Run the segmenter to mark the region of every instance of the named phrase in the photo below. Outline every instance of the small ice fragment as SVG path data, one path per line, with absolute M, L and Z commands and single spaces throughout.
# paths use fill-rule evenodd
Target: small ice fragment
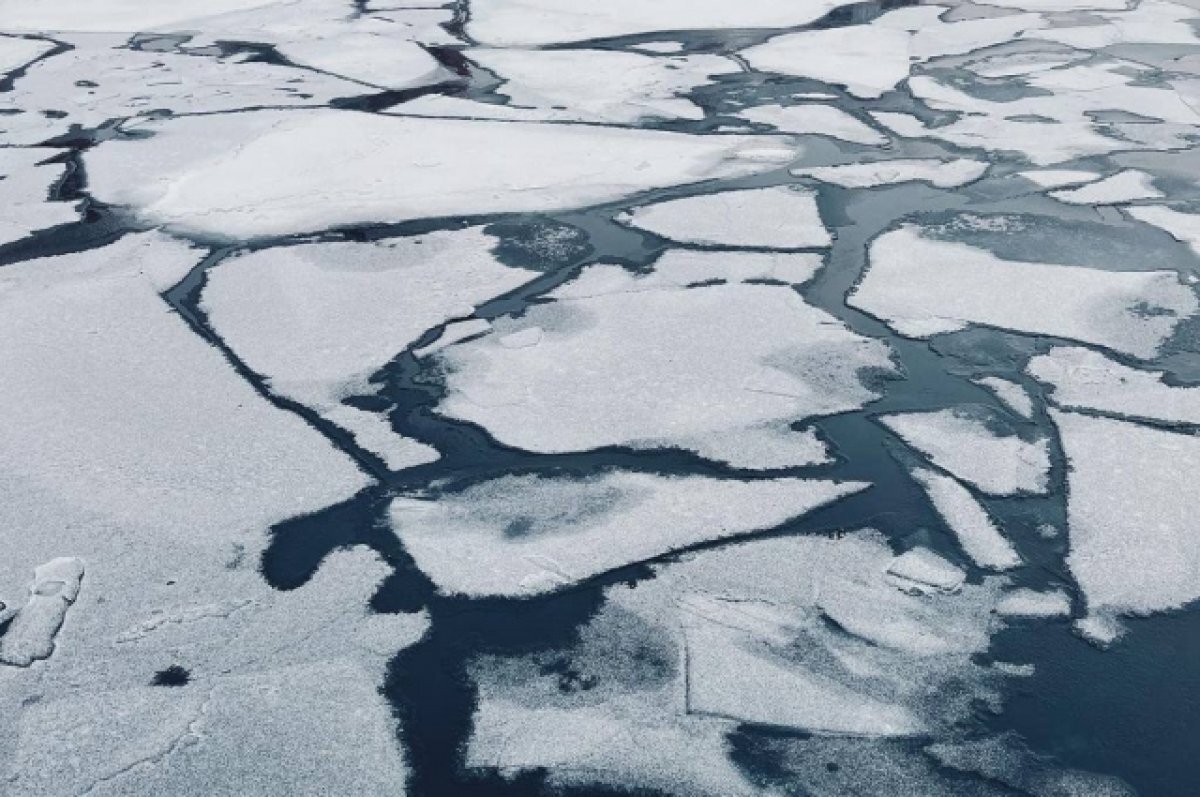
M 1025 588 L 1020 588 L 1007 593 L 996 606 L 996 612 L 1002 616 L 1028 618 L 1048 618 L 1069 616 L 1071 609 L 1070 597 L 1060 590 L 1042 592 Z
M 1106 178 L 1079 188 L 1052 191 L 1049 196 L 1067 204 L 1094 205 L 1105 205 L 1118 204 L 1135 200 L 1160 198 L 1164 194 L 1153 186 L 1153 176 L 1137 170 L 1126 170 Z
M 925 548 L 915 548 L 893 559 L 886 571 L 895 586 L 907 592 L 927 593 L 954 593 L 960 589 L 965 580 L 964 572 L 937 554 Z
M 804 104 L 791 106 L 769 105 L 748 108 L 738 113 L 738 117 L 752 122 L 770 125 L 780 132 L 798 135 L 821 135 L 854 143 L 878 146 L 887 142 L 887 137 L 837 107 L 821 104 Z
M 1095 172 L 1083 170 L 1061 169 L 1042 169 L 1017 172 L 1016 176 L 1026 179 L 1044 189 L 1052 189 L 1078 185 L 1096 180 L 1100 175 Z
M 990 376 L 972 380 L 976 383 L 992 391 L 1005 405 L 1025 418 L 1032 418 L 1034 407 L 1032 399 L 1023 386 L 1014 381 L 1000 377 Z
M 64 621 L 69 608 L 77 598 L 84 572 L 84 565 L 81 559 L 64 557 L 55 559 L 36 568 L 29 599 L 24 607 L 20 609 L 5 635 L 0 640 L 0 662 L 19 667 L 29 667 L 34 661 L 48 658 L 54 651 L 56 636 Z
M 935 507 L 955 534 L 961 546 L 978 566 L 994 570 L 1006 570 L 1017 566 L 1022 562 L 1011 544 L 1002 534 L 986 511 L 963 486 L 953 479 L 929 469 L 918 468 L 913 470 L 913 477 L 924 487 Z
M 941 188 L 957 187 L 978 179 L 987 171 L 988 164 L 972 159 L 961 158 L 946 161 L 934 159 L 901 159 L 865 162 L 840 165 L 794 169 L 790 172 L 796 176 L 813 178 L 827 183 L 849 188 L 866 188 L 912 181 L 924 181 Z
M 1200 214 L 1182 212 L 1166 206 L 1146 205 L 1127 208 L 1126 210 L 1131 216 L 1145 223 L 1161 228 L 1178 241 L 1188 244 L 1194 253 L 1200 256 Z
M 1109 614 L 1093 614 L 1075 621 L 1074 627 L 1078 634 L 1092 644 L 1102 649 L 1107 648 L 1124 636 L 1126 630 L 1122 623 L 1115 617 Z

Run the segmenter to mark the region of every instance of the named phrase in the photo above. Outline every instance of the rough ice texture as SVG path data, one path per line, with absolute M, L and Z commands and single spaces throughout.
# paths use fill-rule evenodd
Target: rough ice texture
M 782 0 L 750 0 L 732 5 L 724 0 L 661 0 L 652 4 L 634 0 L 611 0 L 600 14 L 589 0 L 526 0 L 516 3 L 505 0 L 474 0 L 466 32 L 476 41 L 495 46 L 530 46 L 665 31 L 731 28 L 780 28 L 797 26 L 819 19 L 837 5 L 830 0 L 812 0 L 799 4 Z
M 796 176 L 814 178 L 823 182 L 849 188 L 866 188 L 912 181 L 924 181 L 941 188 L 952 188 L 977 180 L 987 171 L 988 164 L 970 159 L 956 159 L 947 161 L 932 159 L 897 159 L 892 160 L 865 162 L 842 165 L 794 169 L 790 172 Z
M 756 106 L 740 111 L 738 117 L 752 122 L 769 125 L 782 133 L 801 135 L 820 135 L 854 143 L 877 146 L 887 143 L 888 137 L 841 109 L 831 105 L 821 104 L 804 104 L 787 106 L 775 105 Z
M 0 663 L 27 668 L 35 661 L 48 658 L 54 651 L 55 638 L 64 622 L 68 611 L 78 596 L 84 572 L 84 564 L 80 559 L 59 557 L 36 568 L 26 604 L 21 608 L 0 640 Z
M 805 303 L 791 288 L 752 284 L 640 289 L 641 279 L 654 281 L 655 273 L 634 279 L 611 267 L 593 267 L 551 295 L 557 301 L 532 306 L 519 318 L 498 318 L 490 335 L 441 350 L 448 394 L 436 410 L 444 415 L 481 424 L 501 442 L 536 452 L 562 452 L 620 445 L 642 448 L 673 445 L 746 468 L 773 468 L 825 461 L 825 446 L 812 435 L 791 431 L 790 425 L 801 419 L 855 409 L 878 396 L 860 381 L 860 372 L 893 370 L 886 345 L 854 334 L 828 314 Z M 534 345 L 515 347 L 503 343 L 508 336 L 536 327 L 542 332 Z
M 575 125 L 551 125 L 382 116 L 349 111 L 321 110 L 297 114 L 272 111 L 182 118 L 143 124 L 156 135 L 145 139 L 109 141 L 87 153 L 89 188 L 97 199 L 133 207 L 142 219 L 198 232 L 242 238 L 303 232 L 340 226 L 444 216 L 565 209 L 610 201 L 653 188 L 756 173 L 792 159 L 790 151 L 776 140 L 762 137 L 695 136 L 665 132 Z
M 929 549 L 923 548 L 914 548 L 897 557 L 888 564 L 886 572 L 899 587 L 916 594 L 937 593 L 954 593 L 962 588 L 966 575 L 963 571 Z
M 1047 490 L 1050 465 L 1048 446 L 1044 439 L 1029 442 L 1012 433 L 1001 435 L 989 428 L 986 416 L 980 418 L 962 411 L 948 410 L 908 413 L 883 416 L 880 421 L 911 446 L 928 456 L 934 464 L 991 495 L 1010 495 L 1020 493 L 1042 493 Z
M 1062 202 L 1083 205 L 1102 205 L 1117 204 L 1137 200 L 1160 198 L 1164 195 L 1154 186 L 1152 176 L 1144 172 L 1133 170 L 1125 170 L 1111 176 L 1078 188 L 1060 190 L 1051 192 L 1050 196 Z
M 1028 419 L 1032 418 L 1034 411 L 1034 406 L 1032 398 L 1026 389 L 1020 383 L 1000 377 L 991 376 L 972 380 L 977 384 L 981 385 L 994 393 L 1004 404 L 1022 417 Z
M 1198 255 L 1200 255 L 1200 214 L 1182 212 L 1166 206 L 1156 205 L 1144 205 L 1127 208 L 1127 212 L 1136 219 L 1164 230 L 1178 241 L 1185 243 Z
M 1193 289 L 1180 283 L 1177 273 L 1165 271 L 1121 272 L 1004 260 L 989 252 L 961 243 L 932 240 L 922 236 L 918 227 L 907 226 L 879 237 L 870 247 L 870 267 L 860 284 L 849 294 L 848 303 L 888 322 L 900 335 L 923 337 L 964 329 L 971 324 L 982 324 L 1016 331 L 1067 338 L 1093 343 L 1143 358 L 1152 358 L 1180 320 L 1195 313 L 1198 303 Z
M 1042 592 L 1025 588 L 1008 591 L 996 606 L 996 612 L 1002 616 L 1025 618 L 1049 618 L 1070 616 L 1071 604 L 1069 596 L 1061 590 Z
M 778 185 L 777 187 L 721 192 L 662 202 L 637 208 L 617 220 L 675 241 L 697 244 L 786 249 L 827 247 L 832 241 L 821 219 L 813 193 L 804 189 Z
M 1055 347 L 1046 354 L 1033 358 L 1027 367 L 1032 376 L 1051 387 L 1051 401 L 1063 408 L 1092 410 L 1140 419 L 1196 424 L 1200 424 L 1200 387 L 1172 386 L 1166 383 L 1162 372 L 1136 369 L 1121 364 L 1097 352 L 1077 347 Z
M 1068 463 L 1068 511 L 1070 551 L 1066 562 L 1084 594 L 1089 613 L 1099 615 L 1147 613 L 1180 607 L 1200 597 L 1200 537 L 1196 533 L 1192 502 L 1194 475 L 1200 467 L 1200 436 L 1161 431 L 1125 422 L 1052 410 Z
M 408 553 L 443 592 L 451 594 L 521 596 L 558 590 L 604 572 L 660 556 L 672 550 L 774 527 L 818 507 L 865 488 L 866 484 L 788 479 L 742 482 L 696 477 L 671 478 L 638 473 L 616 472 L 586 480 L 553 479 L 534 476 L 504 477 L 432 500 L 397 498 L 391 508 L 392 525 Z
M 34 148 L 0 147 L 0 204 L 5 210 L 0 219 L 0 246 L 18 240 L 35 231 L 75 221 L 80 217 L 72 202 L 48 202 L 47 198 L 53 185 L 63 177 L 64 171 L 62 164 L 38 164 L 52 156 L 48 150 Z
M 363 243 L 317 243 L 261 250 L 226 260 L 210 271 L 201 302 L 215 330 L 249 367 L 268 379 L 273 391 L 314 407 L 328 419 L 353 433 L 359 445 L 382 456 L 390 469 L 409 467 L 437 459 L 433 449 L 393 433 L 385 418 L 339 404 L 340 399 L 420 338 L 425 331 L 456 317 L 471 315 L 476 304 L 509 291 L 535 276 L 535 272 L 504 266 L 489 253 L 496 240 L 474 228 Z
M 928 469 L 918 468 L 913 471 L 914 478 L 922 485 L 936 508 L 956 536 L 961 546 L 975 563 L 981 567 L 994 570 L 1004 570 L 1019 566 L 1021 560 L 1012 545 L 1003 535 L 987 512 L 962 485 L 953 479 Z

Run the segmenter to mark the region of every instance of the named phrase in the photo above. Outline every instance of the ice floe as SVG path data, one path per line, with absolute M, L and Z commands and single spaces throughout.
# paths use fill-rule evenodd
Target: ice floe
M 774 527 L 818 507 L 865 488 L 865 484 L 792 479 L 740 482 L 697 477 L 672 478 L 618 471 L 585 480 L 555 479 L 536 476 L 505 477 L 432 499 L 398 498 L 391 505 L 392 526 L 409 554 L 442 591 L 451 594 L 521 596 L 559 590 L 606 571 L 651 559 L 677 549 Z
M 1196 254 L 1200 256 L 1200 214 L 1183 212 L 1167 206 L 1157 205 L 1139 205 L 1127 209 L 1128 213 L 1137 220 L 1161 228 L 1177 240 L 1187 244 Z
M 792 431 L 789 426 L 806 418 L 858 408 L 879 395 L 860 380 L 860 374 L 888 374 L 893 368 L 886 345 L 854 334 L 829 315 L 805 303 L 790 287 L 750 284 L 639 288 L 641 278 L 654 282 L 655 274 L 631 280 L 610 266 L 587 268 L 579 279 L 554 291 L 553 302 L 533 305 L 519 318 L 497 318 L 489 335 L 442 349 L 447 394 L 436 410 L 443 415 L 480 424 L 503 443 L 532 451 L 561 452 L 620 445 L 644 448 L 670 445 L 745 468 L 777 468 L 826 461 L 824 445 L 810 433 Z M 543 331 L 537 345 L 517 349 L 503 345 L 503 338 L 532 326 Z
M 48 658 L 54 651 L 55 639 L 66 618 L 68 611 L 77 598 L 84 573 L 84 564 L 80 559 L 60 557 L 36 568 L 26 604 L 19 611 L 0 640 L 0 663 L 27 668 L 35 661 Z
M 1049 618 L 1070 616 L 1071 604 L 1069 596 L 1061 590 L 1039 591 L 1026 588 L 1019 588 L 1006 593 L 996 606 L 996 612 L 1002 616 L 1024 618 Z
M 1024 178 L 1044 189 L 1052 189 L 1078 185 L 1091 182 L 1099 178 L 1100 174 L 1092 171 L 1071 169 L 1040 169 L 1016 172 L 1016 176 Z
M 1130 423 L 1067 412 L 1050 412 L 1059 431 L 1068 465 L 1068 511 L 1070 552 L 1066 560 L 1085 597 L 1088 613 L 1101 619 L 1116 614 L 1141 614 L 1176 608 L 1200 598 L 1200 540 L 1194 532 L 1194 519 L 1190 500 L 1192 476 L 1200 466 L 1200 439 L 1194 435 L 1162 431 Z
M 870 267 L 860 284 L 849 294 L 848 303 L 882 319 L 904 336 L 923 337 L 960 330 L 973 323 L 1035 334 L 1069 338 L 1104 346 L 1142 358 L 1152 358 L 1181 320 L 1195 313 L 1198 303 L 1193 289 L 1181 283 L 1175 271 L 1122 272 L 1005 260 L 985 250 L 957 242 L 933 240 L 921 234 L 920 228 L 909 225 L 881 236 L 870 246 Z
M 1161 198 L 1164 194 L 1154 187 L 1152 175 L 1135 170 L 1125 170 L 1103 179 L 1081 187 L 1050 192 L 1050 196 L 1062 202 L 1070 204 L 1093 205 L 1105 205 L 1118 204 L 1137 200 Z
M 991 495 L 1010 495 L 1020 493 L 1042 493 L 1047 490 L 1050 465 L 1048 446 L 1046 440 L 1026 441 L 1012 431 L 1000 432 L 997 428 L 997 419 L 989 415 L 962 410 L 949 409 L 929 412 L 916 412 L 882 416 L 881 422 L 911 446 L 927 455 L 934 464 Z M 949 504 L 959 503 L 944 494 Z
M 617 220 L 675 241 L 695 244 L 787 249 L 827 247 L 832 240 L 821 219 L 814 193 L 801 188 L 778 186 L 769 188 L 748 189 L 693 196 L 639 207 Z
M 887 566 L 886 573 L 896 585 L 908 592 L 915 594 L 940 593 L 945 594 L 958 592 L 965 581 L 966 573 L 937 554 L 927 548 L 914 548 L 892 560 Z
M 1121 364 L 1097 352 L 1077 347 L 1054 347 L 1047 354 L 1032 358 L 1027 369 L 1031 375 L 1052 388 L 1051 399 L 1058 406 L 1069 409 L 1086 409 L 1141 419 L 1194 424 L 1200 424 L 1200 386 L 1173 386 L 1165 382 L 1163 372 L 1136 369 Z
M 973 381 L 991 391 L 1009 408 L 1022 417 L 1028 419 L 1033 418 L 1034 406 L 1032 398 L 1028 392 L 1020 383 L 1000 377 L 991 376 L 979 378 Z
M 54 49 L 55 44 L 49 40 L 5 35 L 0 35 L 0 74 L 10 73 L 30 63 Z
M 994 570 L 1004 570 L 1019 566 L 1021 560 L 1012 545 L 1003 535 L 989 514 L 962 485 L 953 479 L 928 469 L 918 468 L 913 470 L 913 476 L 927 492 L 932 502 L 971 559 L 981 567 Z
M 799 135 L 820 135 L 854 143 L 875 146 L 886 144 L 889 138 L 843 110 L 832 105 L 813 103 L 787 106 L 775 105 L 756 106 L 740 111 L 736 116 L 751 122 L 768 125 L 783 133 Z
M 953 188 L 979 179 L 987 170 L 988 164 L 970 159 L 957 159 L 946 161 L 930 159 L 896 159 L 891 160 L 863 162 L 841 165 L 793 169 L 791 173 L 796 176 L 809 177 L 828 183 L 848 188 L 866 188 L 912 181 L 924 181 L 940 188 Z
M 47 150 L 34 148 L 0 147 L 0 202 L 6 209 L 0 221 L 0 246 L 18 240 L 36 231 L 75 221 L 80 217 L 73 202 L 47 202 L 51 190 L 65 175 L 64 165 L 57 163 L 42 163 L 53 155 Z
M 134 208 L 142 219 L 198 232 L 243 238 L 304 232 L 340 226 L 444 216 L 565 209 L 618 199 L 647 189 L 768 170 L 792 158 L 786 147 L 765 137 L 695 136 L 667 132 L 572 125 L 548 125 L 383 116 L 323 109 L 297 114 L 276 111 L 181 118 L 143 124 L 150 138 L 109 141 L 87 153 L 89 185 L 94 197 Z

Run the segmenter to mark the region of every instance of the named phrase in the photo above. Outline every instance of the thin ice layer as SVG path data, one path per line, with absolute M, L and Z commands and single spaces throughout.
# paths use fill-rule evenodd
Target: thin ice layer
M 638 289 L 640 282 L 597 266 L 555 292 L 556 301 L 530 306 L 521 317 L 497 319 L 490 334 L 440 351 L 446 370 L 447 395 L 436 410 L 444 415 L 480 424 L 503 443 L 534 451 L 561 452 L 620 445 L 640 448 L 674 446 L 747 468 L 785 467 L 825 460 L 824 446 L 812 436 L 791 430 L 792 425 L 806 418 L 859 408 L 879 395 L 861 381 L 859 374 L 892 372 L 887 346 L 854 334 L 829 315 L 805 303 L 790 287 L 748 284 Z M 510 336 L 536 328 L 541 332 L 525 346 L 504 345 Z
M 870 268 L 847 300 L 849 304 L 882 319 L 904 336 L 923 337 L 961 330 L 974 323 L 1029 333 L 1074 339 L 1104 346 L 1142 358 L 1152 358 L 1180 321 L 1196 312 L 1198 303 L 1193 289 L 1180 283 L 1177 273 L 1166 271 L 1121 272 L 1004 260 L 985 250 L 962 243 L 934 240 L 921 236 L 920 228 L 910 225 L 881 236 L 870 246 Z
M 867 486 L 863 484 L 789 479 L 741 482 L 697 477 L 673 478 L 618 471 L 582 481 L 534 476 L 504 477 L 430 500 L 399 498 L 391 504 L 392 525 L 408 553 L 444 594 L 523 596 L 559 590 L 603 572 L 660 556 L 672 550 L 771 528 Z
M 387 116 L 322 109 L 299 114 L 272 111 L 181 118 L 145 123 L 142 127 L 156 134 L 148 138 L 112 140 L 87 152 L 89 188 L 96 199 L 132 207 L 143 220 L 205 233 L 243 238 L 304 232 L 341 226 L 444 216 L 565 209 L 615 200 L 647 189 L 765 171 L 792 154 L 775 139 L 730 136 L 695 136 L 658 131 L 572 125 L 550 125 Z

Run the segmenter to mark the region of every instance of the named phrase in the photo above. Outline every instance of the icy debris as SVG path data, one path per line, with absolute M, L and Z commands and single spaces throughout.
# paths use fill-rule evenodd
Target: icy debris
M 1021 493 L 1043 493 L 1047 490 L 1050 465 L 1048 446 L 1045 438 L 1029 443 L 1014 433 L 1000 434 L 990 426 L 990 416 L 971 414 L 961 410 L 948 409 L 939 411 L 896 414 L 881 417 L 880 421 L 909 445 L 927 455 L 934 464 L 990 495 L 1011 495 Z
M 1026 179 L 1044 189 L 1052 189 L 1073 186 L 1094 181 L 1101 177 L 1099 173 L 1085 170 L 1063 169 L 1041 169 L 1016 172 L 1016 176 Z
M 0 203 L 6 210 L 0 218 L 0 246 L 18 240 L 36 231 L 79 220 L 74 202 L 49 202 L 47 199 L 54 184 L 64 176 L 63 164 L 37 165 L 53 155 L 50 150 L 34 148 L 2 147 L 0 151 Z
M 793 157 L 786 145 L 764 136 L 695 136 L 668 132 L 578 125 L 553 125 L 399 117 L 320 109 L 300 114 L 272 111 L 180 118 L 144 123 L 151 138 L 107 141 L 86 154 L 90 189 L 96 199 L 133 207 L 143 220 L 211 234 L 245 238 L 320 230 L 347 225 L 446 216 L 565 209 L 616 200 L 641 191 L 709 179 L 743 176 L 775 168 Z
M 861 381 L 860 374 L 894 372 L 886 345 L 856 335 L 831 316 L 805 303 L 790 287 L 755 284 L 716 285 L 688 288 L 640 285 L 642 279 L 654 284 L 655 272 L 636 278 L 612 266 L 595 266 L 550 295 L 556 301 L 534 305 L 517 318 L 496 318 L 491 335 L 445 348 L 438 354 L 445 366 L 447 393 L 436 412 L 482 425 L 501 442 L 535 452 L 563 452 L 619 445 L 641 448 L 674 446 L 746 468 L 772 468 L 827 461 L 824 445 L 810 432 L 794 432 L 791 426 L 802 419 L 856 409 L 879 395 Z M 520 349 L 504 348 L 499 338 L 535 325 L 544 332 L 537 346 Z
M 996 607 L 996 612 L 1002 616 L 1024 618 L 1049 618 L 1070 616 L 1071 602 L 1069 596 L 1061 590 L 1042 592 L 1025 588 L 1021 588 L 1006 592 Z
M 994 570 L 1005 570 L 1021 565 L 1021 560 L 1012 545 L 1002 534 L 991 517 L 966 489 L 955 480 L 931 470 L 919 468 L 912 471 L 914 478 L 922 485 L 939 513 L 956 536 L 963 549 L 978 566 Z
M 990 376 L 972 380 L 977 384 L 990 390 L 1008 407 L 1024 418 L 1031 419 L 1034 412 L 1034 406 L 1032 398 L 1028 392 L 1020 383 L 1000 377 Z
M 748 108 L 738 113 L 738 117 L 753 122 L 773 126 L 778 132 L 798 135 L 820 135 L 854 143 L 877 146 L 887 143 L 888 138 L 848 113 L 832 105 L 820 104 L 787 105 L 767 105 Z
M 1067 204 L 1094 205 L 1105 205 L 1118 204 L 1136 200 L 1162 198 L 1164 194 L 1153 186 L 1153 176 L 1136 170 L 1126 170 L 1079 188 L 1054 191 L 1048 195 Z
M 870 247 L 870 267 L 860 284 L 851 292 L 847 303 L 886 321 L 898 333 L 915 338 L 962 330 L 973 323 L 1043 335 L 1069 338 L 1101 345 L 1142 358 L 1152 358 L 1180 321 L 1196 312 L 1198 303 L 1193 289 L 1180 283 L 1177 273 L 1170 271 L 1123 272 L 1004 260 L 989 252 L 963 243 L 933 240 L 922 236 L 919 227 L 909 225 L 880 236 Z
M 885 573 L 892 579 L 892 583 L 904 591 L 919 594 L 942 593 L 956 593 L 962 588 L 966 575 L 963 571 L 929 549 L 915 548 L 891 560 Z
M 896 159 L 829 166 L 794 169 L 790 172 L 795 176 L 812 178 L 828 183 L 848 188 L 866 188 L 912 181 L 924 181 L 940 188 L 957 187 L 979 179 L 987 170 L 988 164 L 970 159 L 957 159 L 946 161 L 934 159 Z
M 1154 205 L 1143 205 L 1127 208 L 1126 212 L 1134 218 L 1162 229 L 1177 240 L 1187 245 L 1200 257 L 1200 214 L 1182 212 L 1166 206 Z
M 79 695 L 33 704 L 22 716 L 10 787 L 20 794 L 79 794 L 92 792 L 116 795 L 217 793 L 402 795 L 408 769 L 395 735 L 396 720 L 369 674 L 347 659 L 273 669 L 260 673 L 198 681 L 179 688 L 147 687 Z
M 1055 347 L 1045 354 L 1032 359 L 1028 366 L 1029 374 L 1052 387 L 1051 398 L 1056 405 L 1070 409 L 1085 409 L 1127 416 L 1131 418 L 1195 424 L 1200 424 L 1200 387 L 1172 386 L 1166 383 L 1162 372 L 1141 370 L 1125 366 L 1097 352 L 1077 347 Z
M 665 31 L 737 28 L 786 28 L 805 24 L 821 18 L 838 5 L 834 0 L 815 0 L 798 5 L 784 0 L 750 0 L 732 5 L 724 0 L 662 0 L 648 4 L 640 0 L 609 0 L 600 14 L 588 0 L 526 0 L 518 4 L 504 0 L 474 0 L 466 32 L 473 40 L 493 46 L 533 46 Z
M 821 219 L 813 191 L 787 186 L 748 189 L 693 196 L 642 206 L 618 217 L 620 221 L 672 240 L 696 244 L 787 249 L 827 247 L 831 244 L 831 238 Z
M 77 598 L 84 573 L 84 563 L 78 558 L 57 558 L 36 568 L 27 603 L 21 608 L 0 640 L 0 662 L 13 666 L 28 667 L 35 661 L 49 658 L 55 647 L 55 638 L 65 619 L 68 611 Z
M 1200 537 L 1195 532 L 1193 476 L 1200 467 L 1200 437 L 1157 430 L 1135 424 L 1052 410 L 1051 415 L 1058 428 L 1068 463 L 1068 512 L 1070 551 L 1066 561 L 1085 597 L 1089 615 L 1142 614 L 1180 607 L 1200 597 Z
M 740 482 L 697 477 L 670 478 L 638 473 L 616 472 L 585 480 L 552 479 L 536 476 L 504 477 L 430 500 L 398 498 L 391 507 L 392 525 L 407 551 L 444 594 L 523 596 L 558 590 L 607 571 L 657 557 L 676 549 L 771 528 L 868 486 L 864 484 L 787 479 Z
M 683 95 L 709 82 L 712 76 L 739 72 L 739 68 L 732 60 L 715 55 L 659 57 L 609 50 L 531 50 L 474 48 L 463 52 L 466 57 L 498 75 L 504 82 L 496 91 L 509 97 L 513 106 L 537 109 L 544 119 L 623 124 L 634 124 L 647 117 L 703 119 L 704 111 Z M 597 75 L 606 75 L 606 80 L 597 80 Z

